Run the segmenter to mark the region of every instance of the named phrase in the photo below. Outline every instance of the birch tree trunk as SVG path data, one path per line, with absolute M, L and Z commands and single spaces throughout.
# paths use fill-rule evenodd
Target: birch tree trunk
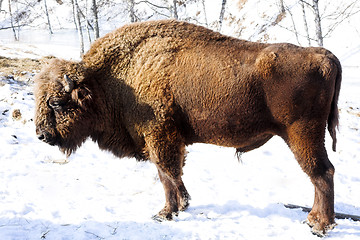
M 133 0 L 128 0 L 129 9 L 130 17 L 130 22 L 132 23 L 136 22 L 135 9 L 135 1 Z
M 80 46 L 80 56 L 81 58 L 84 54 L 84 43 L 83 34 L 81 26 L 80 13 L 79 5 L 77 0 L 73 0 L 75 12 L 75 18 L 78 26 L 78 30 Z
M 177 6 L 177 0 L 173 0 L 173 17 L 177 20 L 178 19 Z
M 44 0 L 44 4 L 46 16 L 47 16 L 48 26 L 50 34 L 54 34 L 53 33 L 50 21 L 48 10 L 47 4 L 47 0 Z
M 303 21 L 305 30 L 308 43 L 308 46 L 311 46 L 311 40 L 310 38 L 308 26 L 306 16 L 305 6 L 303 1 L 301 0 L 300 0 L 301 8 L 302 6 L 303 17 Z
M 220 33 L 222 26 L 223 20 L 225 12 L 226 0 L 222 0 L 222 4 L 219 20 L 219 25 L 218 30 Z
M 73 13 L 73 19 L 75 26 L 76 30 L 80 29 L 79 28 L 77 23 L 76 16 L 77 15 L 76 12 L 76 7 L 74 1 L 75 0 L 71 0 Z
M 205 19 L 205 23 L 208 28 L 208 21 L 207 17 L 205 4 L 205 0 L 202 0 L 202 5 Z
M 282 13 L 286 11 L 285 7 L 284 0 L 280 0 L 279 3 L 280 1 L 280 12 L 282 12 Z
M 12 10 L 11 5 L 11 0 L 8 0 L 9 7 L 10 19 L 11 27 L 13 31 L 15 41 L 18 41 L 19 39 L 16 33 L 15 26 L 14 26 Z
M 296 27 L 295 20 L 293 14 L 290 10 L 289 8 L 286 8 L 290 16 L 293 26 L 293 32 L 295 35 L 297 41 L 300 46 L 301 44 L 299 38 L 299 34 L 297 29 Z
M 95 39 L 99 38 L 100 35 L 99 32 L 98 15 L 98 10 L 96 0 L 92 0 L 92 7 L 91 9 L 93 14 L 94 20 L 94 27 L 95 35 Z
M 85 4 L 86 12 L 85 10 L 86 25 L 87 33 L 89 42 L 91 45 L 92 40 L 91 38 L 90 25 L 90 21 L 88 7 L 88 0 L 86 0 Z
M 315 16 L 316 33 L 317 41 L 318 44 L 321 48 L 323 45 L 323 36 L 322 32 L 321 21 L 319 7 L 319 0 L 313 0 L 313 8 Z

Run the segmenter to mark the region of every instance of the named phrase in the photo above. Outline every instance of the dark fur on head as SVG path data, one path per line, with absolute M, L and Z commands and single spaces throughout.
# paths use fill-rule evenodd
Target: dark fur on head
M 35 91 L 36 107 L 35 122 L 37 135 L 46 142 L 52 145 L 58 145 L 61 151 L 69 155 L 79 147 L 85 141 L 88 136 L 88 129 L 92 124 L 93 114 L 94 110 L 91 108 L 92 94 L 88 87 L 84 84 L 85 74 L 85 68 L 79 63 L 57 59 L 53 59 L 49 63 L 35 78 Z

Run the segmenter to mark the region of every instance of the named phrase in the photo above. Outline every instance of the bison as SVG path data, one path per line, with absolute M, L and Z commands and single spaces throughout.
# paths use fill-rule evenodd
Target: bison
M 155 164 L 165 192 L 166 206 L 154 217 L 158 220 L 171 220 L 175 214 L 188 208 L 190 197 L 182 180 L 182 169 L 185 163 L 185 146 L 195 143 L 206 143 L 235 148 L 237 152 L 246 152 L 261 146 L 275 135 L 280 136 L 289 146 L 302 169 L 310 178 L 315 188 L 315 198 L 313 207 L 307 219 L 314 232 L 324 233 L 335 225 L 334 216 L 334 189 L 333 182 L 334 168 L 328 158 L 324 143 L 326 125 L 332 138 L 334 152 L 336 144 L 336 128 L 338 124 L 338 110 L 337 105 L 341 80 L 341 66 L 338 59 L 328 50 L 321 48 L 305 48 L 289 44 L 274 44 L 256 43 L 225 36 L 200 26 L 173 20 L 163 20 L 126 25 L 97 40 L 79 62 L 54 59 L 49 62 L 36 77 L 35 97 L 36 101 L 35 123 L 38 139 L 58 147 L 69 156 L 88 138 L 98 143 L 101 149 L 109 150 L 118 157 L 134 157 L 138 160 L 149 160 Z

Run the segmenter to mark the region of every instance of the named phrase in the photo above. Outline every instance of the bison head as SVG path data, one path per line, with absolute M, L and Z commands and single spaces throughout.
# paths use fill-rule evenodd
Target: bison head
M 93 121 L 90 116 L 89 109 L 92 104 L 92 96 L 91 92 L 85 83 L 86 78 L 85 75 L 86 71 L 82 64 L 58 59 L 54 59 L 48 63 L 35 78 L 35 96 L 36 106 L 35 115 L 36 133 L 39 139 L 51 145 L 57 145 L 65 153 L 69 155 L 79 147 L 86 139 L 89 135 L 89 129 Z

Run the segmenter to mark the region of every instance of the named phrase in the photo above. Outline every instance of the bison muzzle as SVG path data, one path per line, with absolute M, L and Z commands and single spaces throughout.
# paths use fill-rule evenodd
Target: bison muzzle
M 97 40 L 79 62 L 52 59 L 35 78 L 36 115 L 35 120 L 38 139 L 57 146 L 66 154 L 72 154 L 88 137 L 98 143 L 99 147 L 110 151 L 118 157 L 134 157 L 139 160 L 149 160 L 155 164 L 165 191 L 166 206 L 156 215 L 156 219 L 172 219 L 173 215 L 188 208 L 190 197 L 182 181 L 182 168 L 185 162 L 185 146 L 195 143 L 207 143 L 235 148 L 239 152 L 246 152 L 259 147 L 275 135 L 280 136 L 288 145 L 303 170 L 310 178 L 315 188 L 315 201 L 307 221 L 315 232 L 323 233 L 334 226 L 334 189 L 333 182 L 334 168 L 328 158 L 324 143 L 326 125 L 333 140 L 333 151 L 336 144 L 336 128 L 338 124 L 338 110 L 337 105 L 341 80 L 341 67 L 337 58 L 330 52 L 322 48 L 304 48 L 289 44 L 267 44 L 250 42 L 225 36 L 202 27 L 187 23 L 170 20 L 131 24 L 114 31 Z

